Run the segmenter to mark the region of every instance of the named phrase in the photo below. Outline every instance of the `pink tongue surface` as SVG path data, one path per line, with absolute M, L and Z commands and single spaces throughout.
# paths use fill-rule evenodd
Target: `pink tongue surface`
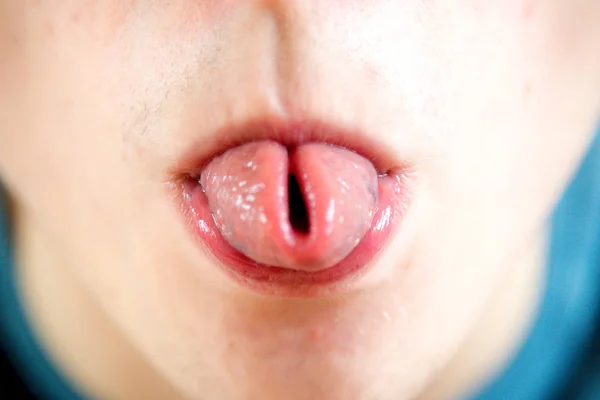
M 378 175 L 372 164 L 364 158 L 348 150 L 322 143 L 309 143 L 290 149 L 274 141 L 262 141 L 241 145 L 212 160 L 202 173 L 200 181 L 216 224 L 224 239 L 233 247 L 254 261 L 267 265 L 305 271 L 314 271 L 331 267 L 346 257 L 357 245 L 370 228 L 378 203 Z

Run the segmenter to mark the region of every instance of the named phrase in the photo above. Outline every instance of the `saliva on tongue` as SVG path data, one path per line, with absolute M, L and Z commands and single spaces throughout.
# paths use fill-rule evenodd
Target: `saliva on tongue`
M 212 160 L 204 170 L 200 180 L 216 225 L 224 239 L 234 248 L 255 262 L 271 266 L 303 271 L 316 271 L 328 268 L 338 263 L 351 253 L 370 228 L 378 205 L 378 174 L 371 162 L 350 150 L 322 143 L 309 143 L 290 148 L 273 141 L 252 142 L 233 148 Z

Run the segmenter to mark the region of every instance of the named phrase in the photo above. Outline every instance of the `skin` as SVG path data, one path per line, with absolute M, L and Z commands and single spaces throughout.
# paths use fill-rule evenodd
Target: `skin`
M 506 362 L 528 330 L 543 280 L 546 219 L 585 152 L 600 112 L 600 2 L 594 0 L 282 1 L 0 0 L 0 177 L 12 200 L 19 278 L 31 319 L 47 350 L 76 386 L 92 397 L 108 399 L 368 399 L 453 398 L 479 386 Z M 259 117 L 321 119 L 358 129 L 413 165 L 412 204 L 401 227 L 368 276 L 353 293 L 304 301 L 257 296 L 228 279 L 189 233 L 179 215 L 173 182 L 178 160 L 186 151 L 211 139 L 214 131 L 230 123 Z

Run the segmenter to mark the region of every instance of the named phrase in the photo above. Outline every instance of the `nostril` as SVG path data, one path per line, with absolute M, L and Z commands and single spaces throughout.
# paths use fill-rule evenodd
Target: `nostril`
M 301 188 L 298 180 L 294 174 L 290 174 L 288 177 L 288 190 L 289 220 L 293 230 L 297 233 L 308 234 L 310 230 L 310 222 L 307 208 Z

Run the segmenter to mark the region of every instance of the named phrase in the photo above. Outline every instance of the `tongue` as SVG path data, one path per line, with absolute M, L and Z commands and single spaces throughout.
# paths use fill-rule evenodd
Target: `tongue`
M 252 260 L 266 265 L 306 271 L 316 271 L 333 266 L 350 254 L 370 228 L 378 203 L 378 175 L 372 164 L 364 158 L 351 151 L 325 144 L 309 143 L 290 149 L 276 142 L 262 141 L 249 143 L 232 149 L 212 161 L 202 173 L 200 181 L 205 193 L 216 224 L 224 239 L 233 247 Z

